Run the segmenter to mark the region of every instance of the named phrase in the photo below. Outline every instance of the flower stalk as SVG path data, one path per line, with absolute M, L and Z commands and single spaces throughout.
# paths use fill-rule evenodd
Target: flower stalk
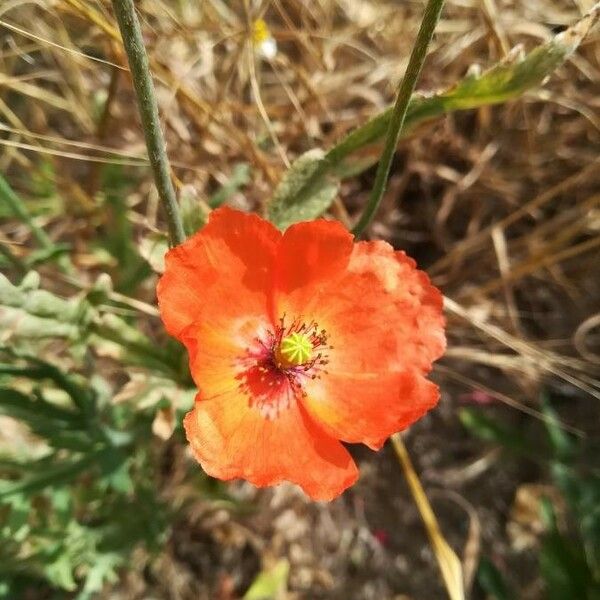
M 378 208 L 384 193 L 392 161 L 407 112 L 410 100 L 413 93 L 427 53 L 427 49 L 431 40 L 445 0 L 428 0 L 418 34 L 413 48 L 405 74 L 400 85 L 388 127 L 384 149 L 378 167 L 373 188 L 363 214 L 353 230 L 354 236 L 359 237 L 370 224 Z
M 136 14 L 133 0 L 111 0 L 121 34 L 131 73 L 151 167 L 158 192 L 167 219 L 171 245 L 181 244 L 186 238 L 170 174 L 170 168 L 166 152 L 165 141 L 161 128 L 155 92 L 141 30 Z

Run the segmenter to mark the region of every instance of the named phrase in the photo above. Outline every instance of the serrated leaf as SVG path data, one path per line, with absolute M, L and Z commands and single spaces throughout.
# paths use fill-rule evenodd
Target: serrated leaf
M 86 576 L 85 583 L 80 598 L 88 597 L 87 595 L 101 591 L 102 588 L 106 582 L 113 582 L 118 579 L 116 569 L 123 561 L 123 557 L 116 553 L 108 553 L 99 555 L 90 568 Z
M 316 218 L 326 211 L 338 193 L 340 182 L 336 179 L 328 179 L 325 174 L 321 175 L 325 168 L 324 153 L 318 149 L 314 149 L 300 156 L 291 166 L 277 187 L 268 207 L 269 218 L 278 228 L 283 229 L 296 222 L 310 220 Z
M 52 583 L 61 588 L 68 591 L 74 591 L 77 586 L 73 576 L 73 566 L 69 556 L 59 554 L 57 560 L 53 563 L 47 566 L 45 570 L 46 574 Z

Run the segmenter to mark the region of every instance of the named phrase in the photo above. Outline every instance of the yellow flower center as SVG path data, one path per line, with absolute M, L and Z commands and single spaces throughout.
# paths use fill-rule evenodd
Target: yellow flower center
M 267 23 L 262 19 L 258 19 L 254 21 L 252 29 L 253 29 L 252 34 L 253 41 L 255 46 L 259 46 L 271 37 L 271 33 L 270 32 Z
M 303 365 L 309 362 L 313 357 L 313 344 L 309 335 L 296 332 L 283 338 L 280 343 L 275 353 L 276 360 L 280 368 L 289 368 Z

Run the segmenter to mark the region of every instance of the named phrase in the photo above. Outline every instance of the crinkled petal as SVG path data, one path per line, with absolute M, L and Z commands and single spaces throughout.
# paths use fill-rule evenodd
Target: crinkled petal
M 237 315 L 266 315 L 272 280 L 275 251 L 281 235 L 272 225 L 257 216 L 225 207 L 212 211 L 207 225 L 181 245 L 167 252 L 165 272 L 158 283 L 157 292 L 161 316 L 168 332 L 175 337 L 181 337 L 182 332 L 195 321 L 231 317 Z
M 297 297 L 282 295 L 278 303 L 280 310 L 295 317 L 307 315 L 327 332 L 327 342 L 332 347 L 324 351 L 328 362 L 315 379 L 307 379 L 304 385 L 307 396 L 302 401 L 310 415 L 332 435 L 346 442 L 362 442 L 373 448 L 379 448 L 390 434 L 406 428 L 437 404 L 439 393 L 437 386 L 425 379 L 424 375 L 430 371 L 433 361 L 443 353 L 445 342 L 441 295 L 430 283 L 426 274 L 416 269 L 415 263 L 383 241 L 355 243 L 348 265 L 328 281 L 312 287 L 311 294 L 304 297 L 302 305 L 297 304 Z
M 308 412 L 330 435 L 349 443 L 363 443 L 375 450 L 379 449 L 389 436 L 408 427 L 436 405 L 439 397 L 438 387 L 413 370 L 399 373 L 329 372 L 320 378 L 307 382 L 305 387 L 306 395 L 302 401 Z
M 197 399 L 194 409 L 187 414 L 184 423 L 187 437 L 196 458 L 209 475 L 225 480 L 243 478 L 260 487 L 272 485 L 285 481 L 299 485 L 305 493 L 315 500 L 330 500 L 336 497 L 356 481 L 358 474 L 357 467 L 347 451 L 338 441 L 324 433 L 306 414 L 295 401 L 273 418 L 266 418 L 258 406 L 251 406 L 246 395 L 236 390 L 217 398 L 210 400 Z
M 386 324 L 393 330 L 397 340 L 396 360 L 400 368 L 413 364 L 423 372 L 428 372 L 431 368 L 431 364 L 444 353 L 446 345 L 444 330 L 443 301 L 440 291 L 432 285 L 426 273 L 416 268 L 416 263 L 403 252 L 394 250 L 392 246 L 382 241 L 362 242 L 355 244 L 349 267 L 350 271 L 359 274 L 371 273 L 376 276 L 384 294 L 395 304 L 395 317 Z

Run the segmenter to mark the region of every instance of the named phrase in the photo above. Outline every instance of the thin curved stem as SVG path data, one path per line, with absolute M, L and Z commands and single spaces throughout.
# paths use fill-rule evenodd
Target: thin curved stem
M 445 0 L 428 0 L 418 34 L 412 50 L 407 69 L 400 85 L 388 128 L 384 149 L 379 162 L 374 185 L 364 211 L 359 221 L 352 231 L 357 237 L 361 235 L 371 222 L 378 208 L 384 193 L 392 161 L 397 145 L 399 137 L 406 115 L 410 99 L 414 90 L 426 56 L 428 46 L 431 40 Z
M 139 111 L 154 179 L 167 219 L 171 245 L 181 244 L 186 238 L 170 174 L 170 169 L 163 135 L 161 130 L 157 103 L 147 55 L 143 41 L 141 29 L 135 10 L 133 0 L 111 0 L 123 41 L 137 98 Z
M 412 462 L 400 434 L 396 433 L 390 437 L 411 493 L 423 521 L 443 579 L 450 600 L 465 600 L 463 576 L 461 563 L 454 551 L 449 545 L 444 537 L 432 508 L 418 476 L 414 469 Z

